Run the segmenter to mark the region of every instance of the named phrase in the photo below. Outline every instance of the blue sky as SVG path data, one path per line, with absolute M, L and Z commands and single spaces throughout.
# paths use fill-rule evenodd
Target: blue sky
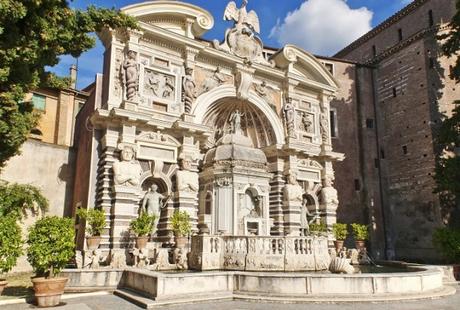
M 261 26 L 261 37 L 265 45 L 273 47 L 279 47 L 286 43 L 292 43 L 303 47 L 312 53 L 328 56 L 332 55 L 346 45 L 408 4 L 411 0 L 285 0 L 281 1 L 271 0 L 249 0 L 249 9 L 256 11 L 259 17 Z M 96 47 L 82 55 L 78 61 L 79 70 L 77 87 L 81 88 L 92 82 L 96 73 L 102 72 L 102 61 L 103 47 L 99 41 Z M 205 39 L 222 39 L 225 29 L 232 25 L 222 20 L 223 13 L 229 0 L 181 0 L 203 7 L 212 13 L 215 19 L 215 27 L 205 35 Z M 120 8 L 127 5 L 142 2 L 138 0 L 102 1 L 86 0 L 74 0 L 70 5 L 75 8 L 83 9 L 90 5 Z M 77 61 L 69 56 L 63 56 L 59 65 L 50 69 L 60 75 L 68 75 L 68 67 Z M 237 0 L 238 7 L 242 0 Z

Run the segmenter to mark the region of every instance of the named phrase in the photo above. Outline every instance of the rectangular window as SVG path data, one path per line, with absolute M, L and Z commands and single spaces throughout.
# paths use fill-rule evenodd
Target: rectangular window
M 431 10 L 430 9 L 428 13 L 429 23 L 429 27 L 435 26 L 434 25 L 434 20 L 433 11 Z
M 41 95 L 35 94 L 33 94 L 32 99 L 32 101 L 34 108 L 38 110 L 45 111 L 46 107 L 46 97 Z
M 331 132 L 331 136 L 332 138 L 336 138 L 338 135 L 337 121 L 337 117 L 336 110 L 332 109 L 330 111 L 330 116 Z
M 397 91 L 396 87 L 393 87 L 392 90 L 393 97 L 397 97 Z
M 374 44 L 372 47 L 372 51 L 374 58 L 377 54 L 376 46 Z
M 403 39 L 403 33 L 401 28 L 399 28 L 398 31 L 398 37 L 399 41 L 402 41 Z
M 375 168 L 377 168 L 378 169 L 380 165 L 379 159 L 377 158 L 374 159 L 374 164 Z
M 373 129 L 374 127 L 374 119 L 366 119 L 366 127 L 369 129 Z
M 361 189 L 360 181 L 357 179 L 355 179 L 354 182 L 355 187 L 355 191 L 360 191 Z
M 405 156 L 408 152 L 408 150 L 407 146 L 402 146 L 403 153 Z
M 380 157 L 381 159 L 385 159 L 385 152 L 383 148 L 381 148 L 380 151 Z
M 334 65 L 331 63 L 324 63 L 324 65 L 329 72 L 333 75 L 334 75 Z

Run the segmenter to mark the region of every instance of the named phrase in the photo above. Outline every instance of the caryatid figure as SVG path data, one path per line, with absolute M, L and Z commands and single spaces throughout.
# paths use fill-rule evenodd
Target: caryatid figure
M 192 109 L 192 105 L 196 98 L 196 84 L 193 77 L 193 69 L 188 67 L 184 70 L 186 74 L 183 80 L 183 90 L 184 106 L 185 113 L 190 113 Z
M 158 218 L 160 214 L 161 209 L 165 207 L 165 202 L 164 204 L 165 196 L 159 193 L 158 192 L 158 186 L 154 183 L 149 190 L 145 195 L 143 199 L 142 208 L 142 212 L 146 212 L 149 216 L 154 215 Z
M 113 165 L 114 179 L 114 184 L 117 185 L 130 186 L 134 187 L 139 185 L 140 181 L 140 177 L 142 173 L 142 169 L 139 163 L 135 159 L 135 152 L 133 148 L 129 146 L 124 146 L 120 154 L 120 161 L 115 162 Z
M 292 103 L 292 99 L 291 98 L 287 98 L 283 108 L 288 136 L 292 138 L 296 138 L 295 131 L 295 109 Z

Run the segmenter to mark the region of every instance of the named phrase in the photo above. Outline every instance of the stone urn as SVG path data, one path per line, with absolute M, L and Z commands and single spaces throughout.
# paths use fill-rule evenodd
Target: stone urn
M 136 239 L 136 248 L 138 249 L 142 249 L 146 248 L 149 238 L 148 236 L 138 236 Z
M 9 283 L 5 280 L 3 279 L 0 279 L 0 296 L 2 295 L 3 291 L 7 285 Z
M 87 248 L 92 251 L 98 249 L 101 241 L 101 236 L 89 236 L 87 237 L 86 238 Z
M 38 307 L 53 307 L 59 305 L 65 287 L 67 282 L 68 282 L 68 278 L 61 277 L 57 278 L 52 278 L 48 279 L 41 277 L 37 278 L 32 278 L 33 288 L 34 288 L 35 296 Z
M 355 240 L 355 246 L 358 251 L 360 251 L 364 249 L 365 249 L 366 245 L 366 241 L 364 240 Z
M 344 244 L 344 240 L 335 240 L 334 243 L 336 251 L 336 253 L 340 253 L 340 252 L 342 249 Z
M 175 247 L 181 249 L 185 248 L 185 247 L 187 243 L 188 239 L 187 237 L 179 236 L 175 236 Z

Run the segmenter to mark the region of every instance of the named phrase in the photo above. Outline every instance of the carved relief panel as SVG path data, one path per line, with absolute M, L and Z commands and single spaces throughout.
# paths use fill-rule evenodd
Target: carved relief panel
M 319 119 L 320 109 L 318 105 L 308 101 L 302 100 L 295 100 L 296 110 L 296 118 L 295 122 L 296 126 L 296 130 L 298 134 L 298 139 L 303 142 L 308 143 L 318 144 L 322 141 L 319 137 Z

